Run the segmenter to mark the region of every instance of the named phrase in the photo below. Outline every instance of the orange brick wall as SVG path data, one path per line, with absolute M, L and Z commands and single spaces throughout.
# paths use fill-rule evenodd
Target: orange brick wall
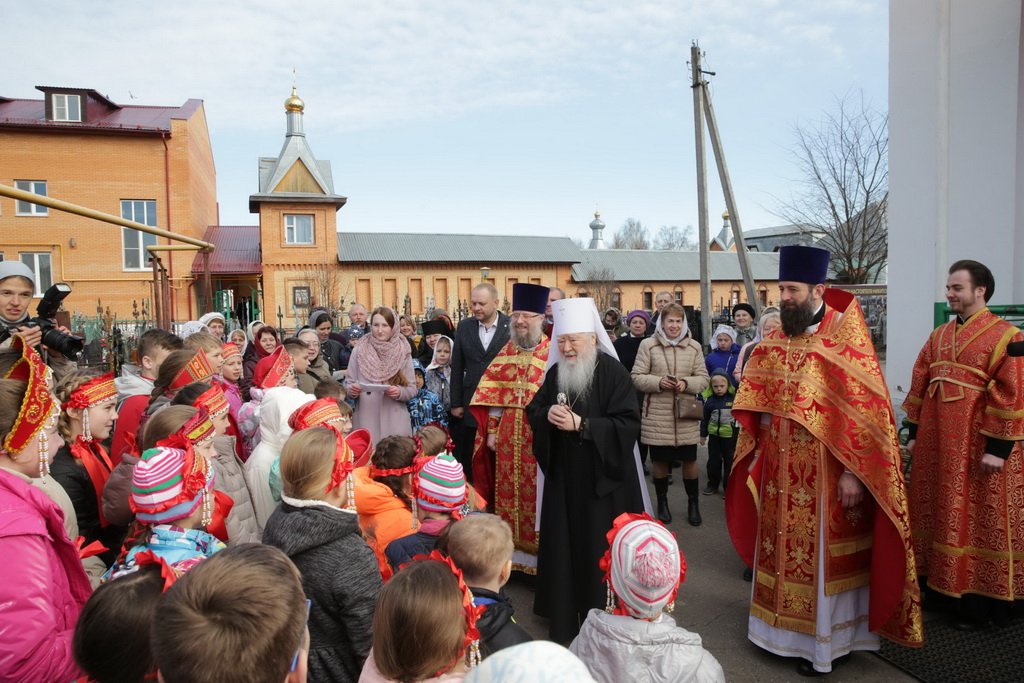
M 21 179 L 46 180 L 48 195 L 120 217 L 120 199 L 157 200 L 157 226 L 201 239 L 208 224 L 216 222 L 216 181 L 205 118 L 201 106 L 189 121 L 174 121 L 166 149 L 162 137 L 0 130 L 0 183 L 10 185 Z M 133 300 L 152 299 L 151 271 L 125 271 L 122 267 L 122 227 L 51 209 L 47 217 L 17 217 L 14 200 L 0 196 L 0 250 L 7 259 L 16 259 L 23 250 L 51 252 L 54 281 L 67 281 L 75 290 L 66 301 L 66 309 L 95 316 L 97 301 L 120 317 L 131 317 Z M 175 318 L 184 319 L 189 315 L 189 286 L 193 253 L 181 253 L 172 260 Z M 166 190 L 169 169 L 171 191 Z
M 322 205 L 283 201 L 261 203 L 260 208 L 261 248 L 263 264 L 263 308 L 265 321 L 276 326 L 278 307 L 283 312 L 286 329 L 294 327 L 294 313 L 292 307 L 292 286 L 310 285 L 315 291 L 317 283 L 311 283 L 312 273 L 327 271 L 331 289 L 335 291 L 334 299 L 345 295 L 340 289 L 341 279 L 334 271 L 337 267 L 337 210 L 333 204 Z M 314 245 L 285 245 L 284 214 L 308 214 L 313 215 Z

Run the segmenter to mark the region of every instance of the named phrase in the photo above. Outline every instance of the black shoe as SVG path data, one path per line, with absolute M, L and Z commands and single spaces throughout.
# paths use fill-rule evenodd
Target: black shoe
M 801 659 L 797 666 L 797 673 L 802 676 L 809 677 L 819 677 L 828 675 L 828 672 L 820 672 L 814 669 L 812 664 L 809 660 Z M 848 662 L 852 655 L 849 653 L 832 661 L 832 667 L 833 671 L 840 666 Z
M 659 496 L 657 502 L 657 514 L 659 521 L 666 525 L 672 523 L 672 518 L 669 507 L 667 496 Z
M 746 582 L 752 582 L 753 577 L 753 573 L 752 569 L 748 567 L 744 569 L 743 574 L 743 580 Z
M 717 486 L 714 486 L 710 483 L 706 485 L 703 491 L 703 495 L 711 495 L 717 492 Z
M 993 626 L 993 622 L 988 620 L 978 620 L 968 619 L 960 617 L 956 617 L 950 621 L 950 625 L 956 630 L 963 632 L 975 632 L 985 630 Z
M 692 526 L 696 527 L 702 525 L 702 518 L 699 509 L 699 503 L 697 498 L 690 498 L 688 504 L 688 523 Z

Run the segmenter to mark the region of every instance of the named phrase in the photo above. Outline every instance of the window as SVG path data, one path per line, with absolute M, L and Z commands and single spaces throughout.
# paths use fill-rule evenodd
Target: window
M 313 229 L 313 215 L 289 214 L 284 214 L 285 228 L 285 244 L 314 244 Z
M 649 311 L 654 309 L 654 292 L 647 290 L 642 293 L 643 295 L 643 308 Z
M 48 208 L 44 206 L 21 200 L 16 200 L 16 215 L 23 216 L 44 216 L 48 215 Z M 15 188 L 43 196 L 47 196 L 47 186 L 46 181 L 28 180 L 15 180 Z
M 148 268 L 151 263 L 151 255 L 146 251 L 146 247 L 157 243 L 156 236 L 130 228 L 122 228 L 123 246 L 123 270 L 142 270 Z M 121 217 L 139 223 L 150 226 L 156 226 L 156 200 L 121 200 Z
M 302 286 L 298 287 L 293 287 L 292 291 L 293 297 L 293 307 L 298 308 L 308 308 L 310 305 L 310 287 L 306 286 Z
M 62 121 L 81 122 L 81 99 L 79 95 L 63 94 L 52 94 L 52 116 L 54 121 Z
M 609 299 L 610 305 L 611 307 L 621 311 L 622 306 L 621 301 L 622 296 L 621 291 L 616 287 L 611 293 Z
M 19 259 L 34 272 L 36 289 L 34 295 L 38 297 L 53 285 L 51 262 L 51 254 L 48 252 L 22 252 Z

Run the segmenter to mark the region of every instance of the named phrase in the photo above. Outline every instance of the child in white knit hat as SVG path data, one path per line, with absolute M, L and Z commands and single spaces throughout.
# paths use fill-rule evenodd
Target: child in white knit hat
M 608 603 L 605 610 L 592 609 L 569 649 L 586 663 L 595 679 L 602 683 L 634 680 L 718 683 L 726 681 L 718 660 L 703 647 L 700 636 L 677 625 L 668 612 L 672 611 L 679 586 L 685 577 L 686 564 L 675 538 L 665 527 L 645 514 L 624 513 L 617 518 L 608 534 L 609 548 L 600 562 L 608 588 Z

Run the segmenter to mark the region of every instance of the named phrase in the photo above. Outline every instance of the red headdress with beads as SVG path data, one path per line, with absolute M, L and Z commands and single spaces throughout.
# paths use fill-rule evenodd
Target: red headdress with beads
M 271 354 L 261 359 L 255 367 L 253 380 L 260 389 L 270 389 L 281 385 L 290 370 L 294 372 L 294 365 L 291 357 L 286 351 L 284 346 L 279 346 Z
M 70 407 L 85 409 L 117 396 L 117 390 L 113 373 L 107 373 L 91 379 L 74 389 L 67 400 L 61 405 L 65 411 Z
M 25 346 L 20 336 L 14 336 L 11 349 L 22 351 L 22 357 L 15 361 L 5 378 L 24 382 L 28 385 L 15 422 L 3 442 L 3 449 L 9 453 L 17 453 L 23 450 L 33 437 L 59 414 L 59 408 L 53 395 L 47 385 L 48 368 L 34 348 Z M 48 452 L 43 453 L 42 442 L 40 442 L 40 470 L 41 476 L 49 471 Z
M 108 526 L 102 507 L 102 493 L 113 469 L 109 456 L 103 445 L 94 439 L 89 418 L 89 408 L 104 402 L 116 399 L 117 391 L 113 373 L 108 373 L 90 379 L 72 390 L 67 400 L 61 406 L 64 411 L 73 408 L 81 410 L 81 432 L 69 446 L 70 455 L 85 467 L 99 505 L 99 520 L 102 528 Z
M 213 383 L 209 389 L 198 396 L 193 402 L 193 406 L 197 408 L 205 408 L 208 412 L 211 418 L 219 417 L 228 413 L 230 407 L 226 396 L 223 390 L 219 384 Z
M 186 365 L 174 378 L 168 387 L 171 392 L 176 391 L 192 383 L 199 382 L 204 382 L 213 377 L 214 371 L 207 356 L 201 348 Z

